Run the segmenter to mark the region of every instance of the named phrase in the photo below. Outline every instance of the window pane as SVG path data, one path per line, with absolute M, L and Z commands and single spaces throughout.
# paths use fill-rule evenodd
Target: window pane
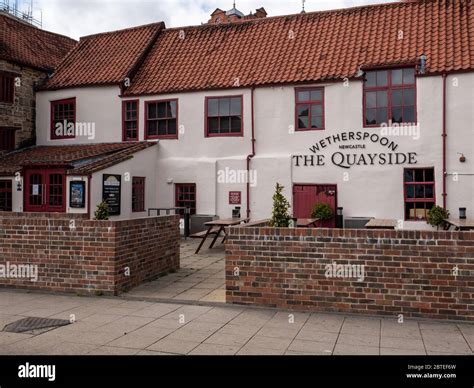
M 377 86 L 387 86 L 388 82 L 387 75 L 387 71 L 377 71 Z
M 392 105 L 395 106 L 399 106 L 403 105 L 403 91 L 401 90 L 396 90 L 392 91 Z
M 156 121 L 148 121 L 148 135 L 151 136 L 156 136 L 158 133 L 158 122 Z
M 416 169 L 415 172 L 415 182 L 424 182 L 424 170 L 422 169 Z
M 413 182 L 414 180 L 414 171 L 409 169 L 406 169 L 404 173 L 404 181 L 407 182 Z
M 220 117 L 220 133 L 229 133 L 230 131 L 230 117 Z
M 175 135 L 177 134 L 177 130 L 176 119 L 169 119 L 168 122 L 168 135 Z
M 312 116 L 311 120 L 312 122 L 312 128 L 321 128 L 323 127 L 322 122 L 322 116 Z
M 431 185 L 426 185 L 425 188 L 425 198 L 434 198 L 433 195 L 433 186 Z
M 377 124 L 384 123 L 385 123 L 388 121 L 387 118 L 387 108 L 380 108 L 378 109 L 377 110 L 377 114 L 376 118 L 377 120 Z
M 378 91 L 377 94 L 377 107 L 387 107 L 388 105 L 387 96 L 387 92 L 385 91 Z
M 414 89 L 404 89 L 403 94 L 403 104 L 406 105 L 414 105 L 415 101 L 415 93 Z
M 376 85 L 376 73 L 372 71 L 368 72 L 367 72 L 365 76 L 366 80 L 366 84 L 365 82 L 366 87 L 375 87 Z
M 301 128 L 308 128 L 309 126 L 309 105 L 299 105 L 297 110 L 298 112 L 298 120 L 299 124 L 298 127 Z
M 226 98 L 221 98 L 219 101 L 219 116 L 229 116 L 230 114 L 230 99 Z
M 153 119 L 157 118 L 157 104 L 149 104 L 148 107 L 148 117 L 149 119 Z
M 395 107 L 393 108 L 392 109 L 392 122 L 397 123 L 402 123 L 403 119 L 402 118 L 402 108 L 400 107 Z
M 168 113 L 168 109 L 167 104 L 169 103 L 165 102 L 163 102 L 158 104 L 158 117 L 161 118 L 166 118 Z
M 434 169 L 426 169 L 425 172 L 425 181 L 428 182 L 434 182 Z
M 176 101 L 171 101 L 167 103 L 167 117 L 174 118 L 176 118 L 176 111 L 177 105 Z
M 219 119 L 215 117 L 216 118 L 209 118 L 208 121 L 208 132 L 211 133 L 218 133 L 219 125 Z
M 311 108 L 311 115 L 314 116 L 322 116 L 322 105 L 316 104 L 318 105 L 312 105 Z
M 208 117 L 215 117 L 219 115 L 219 100 L 217 99 L 208 99 Z
M 231 117 L 231 132 L 236 133 L 240 133 L 241 131 L 241 120 L 240 116 L 235 116 Z
M 406 219 L 415 219 L 415 203 L 411 202 L 409 202 L 405 204 L 405 211 Z
M 409 68 L 411 69 L 403 69 L 403 83 L 406 84 L 414 84 L 415 82 L 415 76 L 414 78 L 415 73 L 413 68 Z
M 424 185 L 416 185 L 415 188 L 415 194 L 416 198 L 425 198 L 424 193 Z
M 403 73 L 402 69 L 392 70 L 392 84 L 395 85 L 401 85 L 403 81 Z
M 376 99 L 377 93 L 375 92 L 366 92 L 366 107 L 369 108 L 375 108 L 376 106 Z
M 403 121 L 406 123 L 413 123 L 415 122 L 415 118 L 414 107 L 412 106 L 405 106 L 403 109 Z
M 167 121 L 165 120 L 162 120 L 158 121 L 158 134 L 161 135 L 166 135 L 167 133 Z
M 241 114 L 241 99 L 240 97 L 238 98 L 232 98 L 231 101 L 230 115 L 235 116 L 240 116 Z
M 320 90 L 315 90 L 311 91 L 311 100 L 314 101 L 321 101 L 322 99 L 322 91 Z
M 415 198 L 415 189 L 413 185 L 408 185 L 407 184 L 406 191 L 407 198 L 411 198 L 409 199 Z
M 309 101 L 310 99 L 310 92 L 308 91 L 301 91 L 299 92 L 298 93 L 298 101 Z
M 366 125 L 372 125 L 376 124 L 376 109 L 366 109 Z

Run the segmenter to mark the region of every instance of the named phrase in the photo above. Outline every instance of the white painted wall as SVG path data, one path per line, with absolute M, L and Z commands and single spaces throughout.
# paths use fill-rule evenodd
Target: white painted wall
M 295 122 L 295 95 L 293 86 L 257 88 L 255 92 L 255 124 L 257 156 L 251 161 L 251 168 L 257 171 L 257 186 L 251 189 L 252 219 L 268 218 L 271 214 L 272 198 L 276 181 L 285 185 L 287 198 L 292 202 L 292 185 L 296 183 L 338 184 L 338 205 L 344 207 L 344 216 L 368 216 L 404 220 L 403 177 L 404 166 L 359 166 L 346 170 L 328 163 L 323 167 L 294 167 L 292 155 L 311 154 L 308 147 L 323 138 L 343 132 L 358 131 L 381 134 L 378 128 L 363 128 L 362 85 L 361 81 L 351 81 L 348 86 L 338 83 L 325 85 L 325 105 L 326 129 L 322 131 L 295 132 L 291 130 Z M 144 102 L 148 100 L 179 98 L 178 124 L 181 129 L 178 140 L 161 140 L 158 146 L 149 151 L 154 157 L 147 160 L 147 164 L 138 163 L 138 158 L 109 169 L 109 173 L 123 173 L 123 169 L 144 169 L 155 178 L 154 191 L 148 194 L 151 181 L 147 178 L 147 208 L 149 198 L 155 198 L 153 206 L 164 207 L 175 206 L 175 183 L 197 183 L 197 213 L 202 214 L 216 214 L 222 217 L 229 217 L 234 206 L 228 204 L 228 191 L 242 191 L 242 214 L 245 214 L 246 187 L 244 183 L 217 183 L 217 174 L 221 169 L 246 170 L 246 156 L 251 152 L 251 90 L 233 90 L 198 92 L 142 97 L 140 101 L 139 139 L 144 140 Z M 442 76 L 417 78 L 417 114 L 422 136 L 417 140 L 411 137 L 387 136 L 399 145 L 397 152 L 416 152 L 418 164 L 414 167 L 434 167 L 436 178 L 436 202 L 442 206 Z M 96 142 L 122 141 L 121 102 L 118 88 L 90 88 L 38 93 L 38 144 L 48 144 L 50 101 L 62 98 L 77 97 L 77 120 L 95 122 L 97 130 Z M 448 76 L 448 173 L 474 174 L 474 73 Z M 204 112 L 205 96 L 243 95 L 244 107 L 244 137 L 204 137 Z M 469 216 L 474 217 L 474 175 L 459 175 L 458 182 L 448 178 L 448 207 L 454 217 L 458 216 L 458 207 L 467 206 Z M 93 204 L 102 196 L 101 172 L 93 176 Z M 366 142 L 366 150 L 343 150 L 344 153 L 378 153 L 387 151 L 384 147 Z M 405 222 L 403 227 L 411 229 L 427 228 L 425 222 Z M 338 145 L 330 145 L 322 152 L 327 158 L 338 149 Z M 59 140 L 52 143 L 84 143 L 89 139 Z M 124 191 L 123 218 L 127 213 L 128 200 Z M 458 152 L 465 153 L 467 163 L 460 163 Z

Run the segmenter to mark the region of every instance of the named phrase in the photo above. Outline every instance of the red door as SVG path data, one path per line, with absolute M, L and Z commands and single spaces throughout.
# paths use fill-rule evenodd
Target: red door
M 322 222 L 321 226 L 325 228 L 335 228 L 335 218 L 337 206 L 337 185 L 294 185 L 293 192 L 293 203 L 294 217 L 299 218 L 311 218 L 311 213 L 315 204 L 320 203 L 326 203 L 332 208 L 334 216 L 333 219 Z
M 63 169 L 53 169 L 51 170 L 27 170 L 25 174 L 25 184 L 24 195 L 25 211 L 30 212 L 65 212 L 66 207 L 65 204 L 66 197 L 65 182 L 65 174 Z

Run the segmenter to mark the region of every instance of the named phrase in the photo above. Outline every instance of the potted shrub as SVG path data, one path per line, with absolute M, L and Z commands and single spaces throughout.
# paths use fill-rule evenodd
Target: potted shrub
M 108 204 L 104 201 L 102 201 L 97 207 L 97 208 L 94 214 L 94 219 L 97 220 L 109 220 L 109 213 Z
M 323 223 L 323 222 L 329 220 L 330 220 L 334 217 L 334 213 L 332 209 L 329 204 L 323 203 L 318 203 L 316 204 L 315 204 L 312 210 L 311 217 L 315 219 L 319 219 L 320 225 L 321 227 Z
M 435 206 L 428 211 L 427 219 L 427 223 L 430 225 L 436 227 L 438 231 L 439 227 L 445 225 L 445 219 L 449 218 L 449 211 L 439 206 Z
M 290 205 L 288 201 L 282 193 L 284 187 L 277 182 L 275 194 L 273 196 L 273 204 L 272 217 L 270 221 L 270 227 L 288 227 L 290 222 L 291 217 L 289 213 Z

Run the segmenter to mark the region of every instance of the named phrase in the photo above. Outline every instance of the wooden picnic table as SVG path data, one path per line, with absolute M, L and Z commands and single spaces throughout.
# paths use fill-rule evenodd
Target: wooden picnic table
M 222 231 L 224 234 L 224 238 L 221 243 L 224 243 L 227 237 L 226 228 L 233 226 L 239 225 L 243 223 L 247 223 L 251 220 L 248 218 L 233 218 L 231 219 L 225 219 L 210 221 L 205 223 L 206 226 L 208 226 L 208 229 L 204 235 L 202 236 L 202 240 L 197 249 L 195 253 L 198 254 L 202 246 L 210 234 L 215 235 L 215 236 L 209 248 L 212 249 L 216 242 Z
M 397 225 L 397 220 L 391 219 L 377 219 L 373 218 L 364 226 L 368 229 L 395 229 Z
M 296 227 L 303 227 L 307 228 L 314 227 L 318 226 L 315 224 L 319 221 L 321 221 L 317 218 L 305 218 L 301 219 L 297 219 Z
M 444 229 L 449 230 L 453 225 L 454 229 L 454 230 L 461 231 L 474 230 L 474 219 L 445 219 L 446 224 L 446 228 Z

